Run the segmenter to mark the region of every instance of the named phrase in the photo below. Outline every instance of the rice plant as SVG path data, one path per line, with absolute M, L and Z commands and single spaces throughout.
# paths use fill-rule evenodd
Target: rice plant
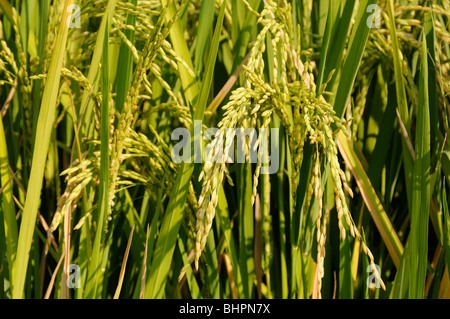
M 75 299 L 119 298 L 306 299 L 437 299 L 450 298 L 450 225 L 448 193 L 450 186 L 449 96 L 450 90 L 450 2 L 446 0 L 206 0 L 42 0 L 38 1 L 0 0 L 0 299 L 32 298 Z

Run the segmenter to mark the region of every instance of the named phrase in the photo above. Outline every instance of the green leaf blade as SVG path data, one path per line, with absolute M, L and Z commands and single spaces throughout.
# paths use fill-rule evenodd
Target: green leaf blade
M 422 43 L 421 60 L 421 67 L 419 83 L 419 102 L 417 114 L 416 142 L 415 149 L 415 158 L 413 174 L 413 188 L 411 222 L 411 250 L 410 283 L 409 298 L 424 298 L 425 284 L 428 256 L 428 232 L 430 201 L 431 194 L 430 183 L 430 118 L 429 107 L 428 84 L 428 63 L 426 39 L 424 35 Z

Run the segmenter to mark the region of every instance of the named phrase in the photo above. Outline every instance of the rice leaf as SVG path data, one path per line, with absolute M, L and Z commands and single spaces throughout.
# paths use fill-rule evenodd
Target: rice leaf
M 207 41 L 210 34 L 210 30 L 212 29 L 213 25 L 214 14 L 211 14 L 214 12 L 216 0 L 212 0 L 210 1 L 202 1 L 200 9 L 198 25 L 197 34 L 197 40 L 195 48 L 195 53 L 194 62 L 196 74 L 200 74 L 203 69 L 203 59 L 205 55 L 207 47 Z
M 117 75 L 119 75 L 116 80 L 117 90 L 116 107 L 119 112 L 122 110 L 127 94 L 131 79 L 133 68 L 133 59 L 131 51 L 125 43 L 121 43 L 120 50 L 118 61 Z M 136 17 L 132 14 L 127 14 L 127 24 L 133 28 L 125 30 L 125 35 L 130 42 L 134 44 L 135 34 L 134 28 L 136 24 Z M 129 2 L 134 5 L 137 5 L 137 0 L 133 0 Z
M 10 169 L 8 155 L 8 151 L 2 119 L 0 115 L 0 169 L 1 185 L 0 189 L 1 207 L 2 218 L 0 222 L 4 228 L 4 239 L 2 239 L 6 246 L 6 258 L 8 262 L 9 276 L 10 281 L 14 283 L 14 275 L 13 271 L 14 269 L 13 265 L 16 258 L 16 253 L 18 238 L 18 233 L 15 208 L 13 200 L 13 178 L 10 173 Z
M 24 298 L 24 291 L 25 279 L 27 271 L 30 249 L 35 227 L 35 223 L 40 200 L 44 170 L 50 139 L 51 132 L 53 128 L 53 123 L 55 119 L 55 112 L 61 72 L 62 64 L 64 58 L 68 29 L 66 22 L 69 16 L 66 8 L 74 2 L 71 0 L 66 0 L 65 2 L 58 33 L 55 44 L 55 48 L 52 55 L 47 81 L 44 91 L 37 126 L 36 143 L 42 146 L 34 148 L 30 178 L 20 229 L 17 252 L 17 256 L 14 266 L 14 272 L 17 274 L 14 279 L 13 285 L 14 289 L 13 294 L 13 298 Z
M 422 43 L 421 60 L 421 68 L 419 80 L 419 103 L 417 113 L 417 121 L 413 183 L 413 188 L 411 220 L 411 253 L 410 276 L 410 283 L 409 298 L 424 298 L 426 271 L 427 271 L 428 243 L 427 245 L 431 189 L 430 188 L 430 116 L 429 105 L 428 82 L 428 62 L 426 38 L 424 34 Z
M 110 130 L 109 101 L 110 103 L 109 95 L 110 84 L 109 79 L 109 29 L 107 26 L 104 30 L 102 57 L 102 68 L 101 72 L 102 78 L 102 104 L 101 108 L 100 163 L 100 175 L 98 217 L 98 224 L 93 245 L 91 259 L 89 264 L 88 275 L 85 294 L 87 298 L 95 298 L 99 296 L 100 277 L 102 273 L 101 268 L 101 264 L 103 257 L 105 230 L 107 226 L 107 220 L 111 212 L 110 201 L 109 173 L 110 163 L 109 151 L 110 139 L 109 134 Z M 109 25 L 107 17 L 106 19 L 106 26 Z
M 348 48 L 348 52 L 343 65 L 341 76 L 339 80 L 339 85 L 336 92 L 336 98 L 333 103 L 335 112 L 336 112 L 337 116 L 342 117 L 346 108 L 348 101 L 364 51 L 365 46 L 369 35 L 370 29 L 367 25 L 366 22 L 370 15 L 367 9 L 368 5 L 379 3 L 375 0 L 362 0 L 359 5 L 359 8 L 356 17 L 355 23 L 352 31 Z
M 408 200 L 408 206 L 411 211 L 412 207 L 412 178 L 413 164 L 410 156 L 408 153 L 407 141 L 409 136 L 411 136 L 411 121 L 409 113 L 407 97 L 406 96 L 405 82 L 403 72 L 403 56 L 399 46 L 399 43 L 396 28 L 396 20 L 394 16 L 394 0 L 389 0 L 387 3 L 389 33 L 392 39 L 392 54 L 394 66 L 395 81 L 396 87 L 398 108 L 401 122 L 403 123 L 405 129 L 404 131 L 402 143 L 403 147 L 403 158 Z

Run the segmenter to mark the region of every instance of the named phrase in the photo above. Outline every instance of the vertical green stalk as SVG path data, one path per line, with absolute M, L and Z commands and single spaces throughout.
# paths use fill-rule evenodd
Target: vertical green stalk
M 330 5 L 324 39 L 324 45 L 321 50 L 321 57 L 319 68 L 320 71 L 317 83 L 317 91 L 333 69 L 337 69 L 341 66 L 347 37 L 350 26 L 355 4 L 353 1 L 348 1 L 339 3 L 339 1 L 330 1 Z M 334 83 L 340 76 L 336 71 L 329 85 L 332 87 Z M 342 9 L 342 15 L 339 13 Z M 354 54 L 352 58 L 356 57 Z
M 120 113 L 126 98 L 132 75 L 133 65 L 132 52 L 125 43 L 122 43 L 120 47 L 119 60 L 117 67 L 117 89 L 116 108 Z M 135 31 L 127 29 L 124 32 L 128 40 L 132 43 L 134 43 Z M 134 27 L 136 22 L 136 18 L 134 14 L 128 14 L 127 19 L 127 25 Z M 137 5 L 137 0 L 131 0 L 130 3 L 134 5 Z
M 213 232 L 210 232 L 207 239 L 206 248 L 205 246 L 206 254 L 206 258 L 208 265 L 208 282 L 210 293 L 210 298 L 216 299 L 220 299 L 220 286 L 218 270 L 218 265 L 217 256 L 216 245 Z
M 252 188 L 252 183 L 251 164 L 247 163 L 237 164 L 237 190 L 239 213 L 239 264 L 241 271 L 244 289 L 244 298 L 248 299 L 253 297 L 252 296 L 254 277 L 254 263 L 252 251 L 253 245 L 253 235 L 254 229 L 253 208 L 251 204 Z
M 345 239 L 340 242 L 339 255 L 339 299 L 353 299 L 353 282 L 351 272 L 351 254 L 350 239 L 348 235 Z M 348 234 L 348 229 L 347 225 L 343 225 L 346 229 Z
M 216 0 L 212 0 L 208 1 L 202 1 L 200 11 L 198 24 L 197 35 L 197 40 L 195 48 L 195 53 L 194 62 L 195 70 L 196 74 L 200 74 L 203 69 L 203 60 L 206 52 L 207 46 L 208 37 L 210 36 L 210 30 L 213 26 L 214 14 L 211 13 L 214 11 Z
M 39 58 L 44 56 L 48 22 L 49 0 L 43 0 L 39 2 L 39 13 L 41 17 L 40 22 L 39 32 L 38 53 Z M 35 82 L 33 86 L 33 102 L 32 119 L 32 123 L 33 127 L 32 136 L 33 140 L 35 139 L 36 129 L 39 111 L 39 100 L 41 92 L 42 86 L 42 80 L 38 78 Z M 39 63 L 36 70 L 38 74 L 42 73 L 44 63 Z
M 156 243 L 153 260 L 150 268 L 146 286 L 145 295 L 146 298 L 162 298 L 164 295 L 164 290 L 167 279 L 179 229 L 182 219 L 190 182 L 194 169 L 194 140 L 191 143 L 191 160 L 187 163 L 181 163 L 175 183 L 173 187 L 165 215 L 161 224 L 160 235 Z M 205 69 L 205 76 L 201 88 L 200 95 L 194 79 L 189 74 L 184 66 L 180 66 L 180 76 L 185 92 L 186 99 L 191 103 L 196 103 L 195 112 L 193 116 L 194 120 L 202 120 L 204 115 L 209 94 L 211 88 L 214 68 L 217 56 L 225 9 L 225 2 L 224 2 L 219 13 L 211 45 L 211 49 Z M 171 37 L 175 51 L 183 57 L 189 57 L 189 52 L 181 30 L 181 26 L 178 19 L 172 27 Z M 175 13 L 176 8 L 172 7 L 169 11 L 169 20 Z M 194 133 L 194 122 L 191 128 L 191 137 L 198 138 Z
M 366 10 L 369 5 L 378 3 L 378 0 L 362 0 L 360 3 L 350 40 L 347 53 L 339 81 L 339 85 L 336 91 L 336 98 L 334 101 L 334 108 L 337 116 L 342 117 L 345 113 L 346 108 L 356 77 L 359 67 L 369 35 L 370 29 L 367 25 L 366 22 L 370 14 Z M 332 51 L 330 54 L 334 54 Z M 329 76 L 325 74 L 324 76 Z
M 436 59 L 436 41 L 433 12 L 425 13 L 425 21 L 424 25 L 426 37 L 428 52 L 427 56 L 428 60 L 428 77 L 430 117 L 430 123 L 433 123 L 430 128 L 431 158 L 431 167 L 432 169 L 430 173 L 433 173 L 438 164 L 440 148 L 440 130 L 441 124 L 439 120 L 439 107 L 437 89 L 437 71 L 435 63 Z
M 101 124 L 100 139 L 101 143 L 100 168 L 99 199 L 99 205 L 98 224 L 90 263 L 88 273 L 88 279 L 86 289 L 86 298 L 96 298 L 98 294 L 99 285 L 101 285 L 100 279 L 102 271 L 100 269 L 102 261 L 102 245 L 105 233 L 104 228 L 107 222 L 107 218 L 110 212 L 109 199 L 109 170 L 110 166 L 109 151 L 109 134 L 110 128 L 109 105 L 109 52 L 108 48 L 109 36 L 109 29 L 107 26 L 104 31 L 104 35 L 102 63 L 102 94 L 101 117 Z M 107 17 L 106 25 L 109 25 Z
M 286 143 L 287 139 L 283 129 L 280 126 L 280 119 L 276 116 L 274 116 L 274 126 L 280 129 L 281 132 L 278 140 L 278 149 L 274 150 L 280 152 L 280 168 L 277 173 L 277 183 L 279 219 L 278 227 L 279 231 L 280 269 L 281 298 L 288 298 L 289 293 L 288 275 L 286 241 L 286 215 L 284 189 L 284 167 L 286 159 Z M 293 278 L 295 278 L 295 263 L 293 266 Z M 297 250 L 293 250 L 293 254 L 295 254 Z M 296 260 L 294 256 L 291 260 Z M 296 261 L 301 262 L 301 259 Z
M 295 217 L 300 215 L 295 214 L 293 219 L 291 210 L 292 198 L 292 194 L 289 195 L 289 206 L 288 213 L 286 215 L 284 189 L 284 176 L 285 172 L 284 167 L 286 160 L 286 151 L 288 148 L 287 144 L 288 139 L 281 124 L 280 118 L 274 114 L 272 123 L 273 127 L 280 129 L 280 135 L 276 138 L 275 149 L 271 152 L 276 152 L 280 154 L 280 167 L 276 175 L 276 182 L 277 200 L 279 216 L 278 218 L 279 250 L 280 273 L 278 274 L 280 279 L 274 286 L 279 286 L 281 290 L 281 298 L 288 298 L 289 294 L 289 287 L 286 242 L 286 216 L 289 216 L 289 219 L 294 222 L 290 224 L 291 229 L 291 238 L 294 230 L 299 225 L 294 221 Z M 272 83 L 274 78 L 273 69 L 274 71 L 274 53 L 271 34 L 269 32 L 266 37 L 267 55 L 267 76 L 270 83 Z M 292 265 L 291 288 L 292 290 L 296 288 L 295 281 L 297 277 L 296 272 L 299 270 L 295 267 L 297 262 L 301 262 L 301 260 L 297 259 L 298 253 L 298 246 L 294 244 L 291 254 Z M 288 169 L 290 168 L 290 163 L 287 163 Z M 297 243 L 294 241 L 290 238 L 292 243 Z
M 46 84 L 43 95 L 37 126 L 37 133 L 35 145 L 41 146 L 34 148 L 32 162 L 30 177 L 28 185 L 27 193 L 19 235 L 17 255 L 14 265 L 15 275 L 13 285 L 15 287 L 12 296 L 16 299 L 24 297 L 24 288 L 29 258 L 29 254 L 34 231 L 37 212 L 39 206 L 45 165 L 53 123 L 55 119 L 55 113 L 58 94 L 62 63 L 64 58 L 68 32 L 67 21 L 69 14 L 67 11 L 68 6 L 73 4 L 73 0 L 66 0 L 63 11 L 60 25 L 55 44 L 55 48 L 52 55 Z
M 405 83 L 403 73 L 403 60 L 401 51 L 399 46 L 396 28 L 396 22 L 394 14 L 394 1 L 392 0 L 387 1 L 389 22 L 388 23 L 389 28 L 389 32 L 392 39 L 391 43 L 392 45 L 392 51 L 394 66 L 395 81 L 396 87 L 398 107 L 401 119 L 406 129 L 408 136 L 410 136 L 411 122 L 409 113 L 405 87 Z M 408 202 L 408 206 L 411 212 L 412 206 L 411 199 L 412 193 L 411 186 L 413 182 L 412 179 L 413 163 L 406 144 L 406 140 L 402 139 L 402 152 L 406 183 Z
M 0 200 L 1 198 L 0 206 L 4 217 L 0 219 L 0 223 L 4 223 L 4 230 L 5 238 L 0 239 L 6 244 L 6 256 L 8 263 L 10 282 L 14 282 L 14 270 L 13 266 L 16 256 L 18 234 L 15 209 L 13 199 L 13 181 L 9 169 L 8 152 L 2 118 L 0 114 L 0 175 L 1 179 L 0 190 Z M 11 286 L 11 290 L 15 289 Z M 0 268 L 2 263 L 0 261 Z
M 250 41 L 252 28 L 256 25 L 256 17 L 253 12 L 248 12 L 244 20 L 244 16 L 239 14 L 247 11 L 241 9 L 242 3 L 241 1 L 237 1 L 233 3 L 233 24 L 232 37 L 234 41 L 234 45 L 233 50 L 235 55 L 234 57 L 232 70 L 235 70 L 245 57 L 247 50 L 248 45 Z M 250 0 L 248 2 L 253 9 L 258 8 L 261 0 Z M 240 22 L 235 22 L 236 19 Z
M 94 88 L 92 93 L 88 90 L 84 90 L 82 97 L 81 104 L 80 104 L 83 109 L 86 105 L 86 110 L 84 116 L 81 129 L 83 137 L 90 136 L 90 131 L 93 126 L 93 112 L 94 102 L 91 98 L 91 94 L 96 92 L 97 92 L 97 85 L 99 77 L 98 70 L 99 70 L 98 66 L 102 58 L 102 49 L 103 49 L 105 29 L 110 27 L 117 0 L 109 0 L 100 26 L 98 31 L 98 35 L 96 41 L 93 55 L 91 61 L 87 78 Z
M 430 185 L 430 120 L 429 105 L 428 82 L 428 62 L 426 38 L 425 33 L 422 40 L 421 67 L 419 82 L 419 103 L 417 113 L 416 142 L 415 149 L 415 157 L 413 175 L 413 188 L 410 237 L 411 236 L 411 252 L 410 283 L 409 298 L 424 298 L 425 284 L 427 270 L 428 236 L 428 228 L 431 190 Z
M 239 262 L 237 246 L 235 242 L 234 238 L 232 234 L 232 226 L 229 218 L 229 214 L 227 202 L 223 188 L 220 188 L 219 193 L 219 202 L 217 208 L 216 214 L 217 222 L 219 223 L 222 230 L 225 241 L 230 259 L 233 266 L 233 275 L 235 280 L 236 288 L 238 296 L 244 296 L 244 291 L 243 282 L 239 266 Z
M 442 183 L 442 199 L 443 205 L 442 203 L 443 208 L 445 224 L 444 226 L 445 228 L 444 244 L 445 252 L 445 262 L 447 266 L 448 269 L 450 269 L 450 216 L 449 212 L 447 195 L 446 191 L 445 182 L 445 178 Z

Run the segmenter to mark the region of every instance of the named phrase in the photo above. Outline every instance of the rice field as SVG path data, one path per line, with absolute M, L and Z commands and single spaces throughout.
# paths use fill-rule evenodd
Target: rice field
M 449 212 L 450 162 L 449 120 L 450 106 L 450 0 L 81 0 L 0 0 L 0 299 L 443 299 L 450 298 L 450 219 Z

